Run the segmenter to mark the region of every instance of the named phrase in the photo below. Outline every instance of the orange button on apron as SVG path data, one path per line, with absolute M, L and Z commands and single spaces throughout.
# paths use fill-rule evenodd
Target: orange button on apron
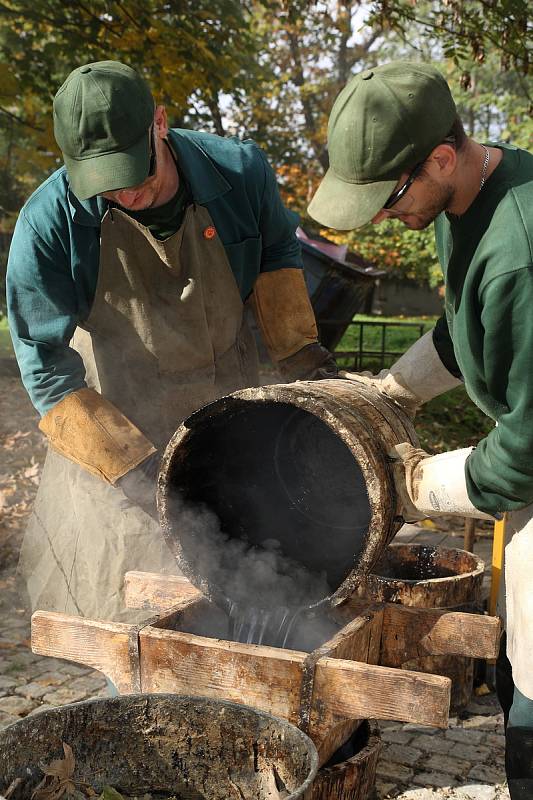
M 214 226 L 209 226 L 204 229 L 203 234 L 204 238 L 208 240 L 213 239 L 216 235 L 216 230 Z

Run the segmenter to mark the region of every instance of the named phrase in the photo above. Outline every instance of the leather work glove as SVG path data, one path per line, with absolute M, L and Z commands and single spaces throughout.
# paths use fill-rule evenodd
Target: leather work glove
M 290 382 L 298 380 L 314 380 L 333 379 L 338 377 L 338 369 L 334 356 L 324 347 L 317 342 L 305 346 L 289 357 L 279 361 L 277 365 L 284 380 Z
M 397 403 L 409 417 L 413 418 L 421 405 L 435 397 L 463 383 L 448 371 L 442 362 L 433 343 L 433 332 L 429 331 L 418 340 L 388 369 L 382 370 L 379 374 L 374 376 L 369 373 L 355 373 L 344 371 L 339 371 L 339 377 L 370 386 Z
M 399 501 L 398 513 L 402 515 L 406 521 L 414 521 L 428 516 L 451 515 L 493 520 L 493 517 L 475 508 L 468 497 L 464 464 L 473 451 L 472 447 L 442 453 L 432 456 L 408 443 L 399 443 L 389 454 L 392 464 L 392 470 Z
M 290 382 L 297 380 L 316 380 L 336 378 L 338 370 L 335 360 L 331 353 L 319 343 L 316 323 L 302 270 L 297 268 L 286 268 L 262 273 L 257 278 L 249 301 L 252 307 L 265 344 L 273 361 L 278 367 L 284 380 Z
M 120 489 L 131 503 L 139 507 L 152 518 L 158 521 L 158 515 L 156 503 L 156 498 L 157 480 L 160 462 L 159 452 L 155 452 L 144 461 L 136 467 L 128 472 L 116 481 L 115 486 Z
M 39 423 L 39 427 L 46 435 L 53 449 L 99 478 L 112 485 L 156 452 L 156 448 L 140 430 L 113 404 L 93 389 L 82 388 L 67 395 L 45 414 Z
M 420 448 L 416 448 L 408 443 L 402 443 L 395 446 L 389 454 L 395 486 L 398 497 L 398 513 L 404 518 L 405 522 L 414 522 L 425 518 L 427 514 L 420 512 L 413 501 L 416 495 L 415 487 L 417 483 L 416 469 L 422 460 L 429 457 L 428 453 Z

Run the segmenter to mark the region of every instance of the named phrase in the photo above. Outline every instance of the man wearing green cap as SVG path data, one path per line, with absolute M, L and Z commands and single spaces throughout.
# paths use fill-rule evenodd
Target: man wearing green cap
M 40 425 L 50 444 L 34 510 L 22 548 L 21 565 L 32 607 L 116 620 L 126 619 L 122 595 L 123 575 L 128 569 L 165 570 L 173 563 L 155 519 L 155 481 L 161 451 L 184 418 L 216 398 L 259 381 L 255 344 L 244 318 L 244 301 L 252 305 L 267 345 L 285 380 L 312 379 L 337 373 L 331 355 L 318 344 L 316 326 L 305 286 L 294 219 L 281 203 L 273 172 L 255 144 L 186 130 L 169 130 L 164 106 L 156 105 L 149 88 L 137 72 L 118 62 L 106 61 L 84 65 L 71 73 L 54 99 L 54 131 L 65 162 L 29 199 L 20 213 L 9 256 L 7 288 L 10 327 L 24 384 L 42 417 Z
M 397 449 L 401 461 L 399 494 L 406 493 L 412 512 L 499 516 L 506 511 L 508 538 L 505 553 L 505 583 L 501 604 L 506 624 L 506 644 L 498 663 L 498 693 L 506 716 L 506 766 L 511 797 L 516 800 L 533 798 L 533 568 L 533 339 L 533 154 L 509 145 L 480 144 L 465 135 L 446 81 L 435 68 L 421 63 L 395 62 L 356 75 L 339 94 L 331 113 L 328 131 L 330 167 L 309 207 L 309 214 L 325 226 L 346 230 L 394 217 L 417 231 L 434 222 L 437 250 L 446 283 L 445 312 L 432 332 L 427 333 L 389 369 L 374 377 L 345 374 L 350 379 L 367 381 L 412 413 L 424 402 L 463 382 L 471 399 L 498 424 L 476 447 L 454 451 L 429 459 L 425 453 L 403 444 Z

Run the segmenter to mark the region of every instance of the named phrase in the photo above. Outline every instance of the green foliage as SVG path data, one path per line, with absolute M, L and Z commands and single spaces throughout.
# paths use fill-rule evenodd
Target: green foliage
M 13 210 L 20 207 L 22 198 L 61 162 L 53 136 L 51 108 L 53 96 L 72 69 L 91 61 L 110 59 L 121 60 L 138 69 L 149 82 L 157 100 L 167 105 L 171 123 L 202 127 L 222 132 L 218 93 L 238 90 L 255 49 L 250 30 L 250 16 L 239 0 L 170 0 L 164 4 L 151 0 L 94 0 L 90 2 L 54 0 L 36 3 L 32 0 L 6 0 L 0 6 L 0 128 L 3 142 L 0 148 L 0 204 L 4 218 L 4 228 L 13 226 Z
M 489 55 L 497 53 L 499 62 L 498 67 L 500 71 L 506 72 L 511 69 L 519 76 L 530 76 L 533 62 L 533 26 L 530 3 L 526 0 L 432 0 L 416 3 L 411 0 L 374 0 L 372 20 L 385 29 L 396 31 L 407 42 L 413 38 L 413 27 L 421 29 L 423 37 L 436 40 L 443 58 L 450 61 L 461 73 L 461 84 L 466 90 L 470 87 L 473 68 L 477 65 L 485 63 Z M 524 93 L 533 101 L 529 87 L 523 82 Z
M 459 387 L 428 402 L 418 413 L 415 419 L 415 428 L 422 447 L 430 452 L 440 452 L 465 447 L 474 446 L 494 428 L 494 422 L 482 413 L 480 409 L 471 401 L 463 387 Z
M 385 356 L 383 360 L 378 356 L 365 355 L 359 369 L 370 371 L 374 373 L 385 367 L 389 367 L 423 334 L 434 327 L 437 318 L 432 316 L 424 317 L 381 317 L 365 315 L 356 315 L 353 319 L 353 323 L 373 323 L 362 327 L 362 350 L 367 351 L 381 351 L 383 339 L 383 327 L 374 323 L 390 323 L 385 327 L 384 350 L 395 355 Z M 340 351 L 359 351 L 361 325 L 356 324 L 348 327 L 336 349 Z M 339 366 L 349 370 L 354 368 L 354 359 L 340 357 L 336 356 Z
M 446 393 L 424 405 L 415 417 L 415 428 L 422 447 L 430 452 L 438 452 L 476 445 L 494 426 L 494 422 L 483 414 L 467 395 L 464 387 L 460 387 Z M 436 317 L 381 317 L 357 315 L 353 321 L 376 321 L 393 323 L 386 333 L 386 350 L 400 354 L 404 352 L 425 332 L 432 329 L 436 321 Z M 359 350 L 359 327 L 355 326 L 348 329 L 338 347 L 338 351 Z M 381 328 L 364 328 L 363 346 L 365 350 L 379 350 L 381 346 Z M 366 357 L 361 368 L 376 374 L 383 366 L 388 367 L 398 359 L 399 355 L 386 357 L 383 364 L 379 358 Z M 347 369 L 353 368 L 353 359 L 349 363 L 337 358 L 339 365 Z M 394 327 L 395 323 L 415 323 L 418 327 Z
M 320 233 L 338 244 L 347 244 L 351 250 L 358 252 L 369 261 L 387 269 L 391 274 L 426 283 L 432 288 L 442 283 L 442 273 L 437 259 L 433 229 L 433 225 L 422 231 L 409 230 L 397 220 L 388 219 L 376 226 L 369 224 L 362 228 L 346 233 L 337 233 L 323 229 Z
M 60 0 L 1 0 L 0 13 L 0 231 L 12 229 L 17 210 L 34 187 L 61 162 L 52 132 L 51 105 L 54 93 L 72 69 L 87 61 L 111 58 L 124 61 L 139 69 L 152 86 L 157 99 L 168 107 L 170 124 L 253 137 L 266 151 L 279 175 L 285 203 L 301 214 L 304 226 L 314 228 L 306 213 L 307 205 L 328 165 L 326 142 L 328 115 L 336 94 L 354 72 L 396 58 L 432 60 L 442 69 L 450 83 L 469 134 L 488 140 L 502 138 L 530 148 L 533 135 L 531 108 L 531 23 L 527 13 L 527 0 L 416 0 L 344 0 L 167 0 L 101 0 L 64 2 Z M 431 230 L 413 233 L 394 221 L 338 237 L 328 230 L 325 235 L 360 251 L 366 258 L 396 273 L 435 285 L 440 281 Z
M 0 358 L 12 356 L 13 350 L 6 317 L 0 317 Z

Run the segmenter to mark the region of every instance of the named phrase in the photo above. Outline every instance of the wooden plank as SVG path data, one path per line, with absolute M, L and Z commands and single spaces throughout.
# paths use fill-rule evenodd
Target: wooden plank
M 448 723 L 451 681 L 443 677 L 332 658 L 323 658 L 316 665 L 313 708 L 311 719 L 310 735 L 313 740 L 322 741 L 332 727 L 344 718 L 371 718 L 396 720 L 445 728 Z
M 380 652 L 381 633 L 383 621 L 383 603 L 361 609 L 361 613 L 354 619 L 349 622 L 319 649 L 322 657 L 327 657 L 347 659 L 368 663 L 378 663 Z M 320 765 L 326 763 L 339 747 L 346 742 L 361 723 L 360 719 L 348 719 L 333 726 L 321 742 L 315 741 L 319 756 Z M 309 702 L 312 704 L 312 694 Z
M 469 552 L 473 552 L 476 538 L 476 520 L 473 518 L 465 518 L 464 536 L 464 540 L 463 549 Z
M 504 514 L 503 519 L 494 522 L 492 557 L 491 585 L 489 603 L 489 613 L 495 614 L 497 610 L 498 599 L 503 570 L 504 560 L 504 554 L 507 538 L 507 527 L 508 525 L 507 514 Z
M 101 671 L 114 683 L 120 694 L 135 693 L 141 691 L 138 652 L 138 626 L 119 623 L 110 623 L 52 612 L 37 611 L 32 615 L 31 630 L 32 651 L 36 654 L 64 659 L 86 665 Z
M 307 654 L 295 651 L 269 647 L 243 644 L 197 636 L 192 634 L 149 627 L 139 633 L 141 686 L 142 692 L 167 692 L 197 695 L 228 700 L 249 705 L 287 719 L 295 724 L 298 718 L 302 666 Z
M 183 576 L 165 575 L 136 571 L 130 571 L 125 574 L 125 601 L 128 608 L 162 610 L 167 610 L 186 600 L 203 597 L 202 593 L 192 585 L 188 579 Z
M 498 653 L 502 627 L 500 618 L 481 615 L 433 609 L 413 608 L 395 604 L 386 604 L 384 616 L 380 663 L 387 666 L 399 666 L 408 661 L 429 655 L 457 655 L 478 658 L 495 658 Z

